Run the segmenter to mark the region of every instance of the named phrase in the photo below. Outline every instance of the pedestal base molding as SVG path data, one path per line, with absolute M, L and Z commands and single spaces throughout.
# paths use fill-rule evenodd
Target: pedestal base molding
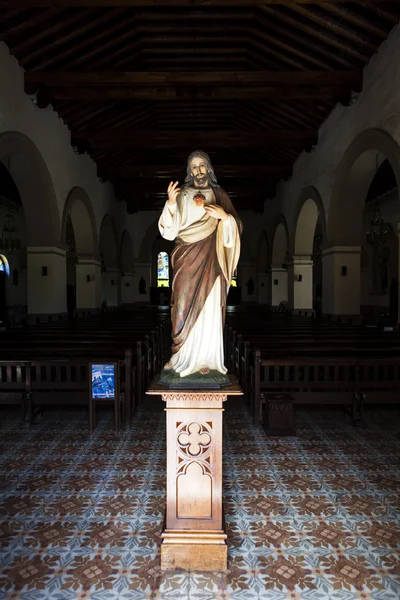
M 161 570 L 180 569 L 198 571 L 224 571 L 227 567 L 227 546 L 226 542 L 227 536 L 223 530 L 217 531 L 197 531 L 193 530 L 188 532 L 180 531 L 165 530 L 162 535 L 163 541 L 161 547 Z

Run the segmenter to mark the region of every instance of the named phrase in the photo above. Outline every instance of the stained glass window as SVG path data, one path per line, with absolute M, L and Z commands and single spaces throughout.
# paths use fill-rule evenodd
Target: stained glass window
M 167 252 L 159 252 L 157 260 L 157 287 L 169 287 L 169 256 Z
M 0 271 L 2 271 L 6 273 L 8 277 L 10 274 L 10 269 L 9 264 L 7 259 L 4 255 L 0 254 Z
M 231 287 L 237 287 L 237 270 L 236 268 L 232 276 L 231 283 Z

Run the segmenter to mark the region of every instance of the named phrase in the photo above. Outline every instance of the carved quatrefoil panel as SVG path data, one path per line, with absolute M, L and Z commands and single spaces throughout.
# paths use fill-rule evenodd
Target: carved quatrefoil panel
M 211 423 L 201 425 L 195 422 L 180 427 L 178 423 L 178 432 L 177 440 L 179 448 L 186 456 L 195 457 L 205 454 L 208 450 L 212 441 L 211 434 Z

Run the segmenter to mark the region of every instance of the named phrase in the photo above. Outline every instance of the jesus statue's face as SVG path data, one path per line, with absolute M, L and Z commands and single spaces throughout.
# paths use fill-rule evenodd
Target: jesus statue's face
M 194 157 L 190 163 L 190 167 L 192 176 L 193 176 L 194 182 L 195 187 L 205 188 L 208 187 L 208 169 L 204 159 L 198 157 Z

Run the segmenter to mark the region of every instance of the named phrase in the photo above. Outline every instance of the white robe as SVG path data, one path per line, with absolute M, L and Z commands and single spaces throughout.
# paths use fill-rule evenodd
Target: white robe
M 198 371 L 203 367 L 218 371 L 224 374 L 228 371 L 224 365 L 222 316 L 221 303 L 221 278 L 218 277 L 194 325 L 181 349 L 171 357 L 172 367 L 182 378 Z M 193 229 L 193 225 L 203 219 L 206 213 L 203 207 L 196 206 L 192 198 L 193 194 L 189 189 L 176 205 L 169 206 L 167 202 L 159 220 L 159 231 L 165 239 L 174 240 L 181 235 L 184 239 L 185 230 L 189 228 Z M 216 223 L 214 218 L 210 217 L 213 229 L 217 226 L 222 227 L 222 243 L 225 248 L 231 248 L 238 243 L 238 231 L 236 222 L 233 216 L 229 215 L 226 220 Z M 200 190 L 206 197 L 206 203 L 215 203 L 213 191 L 209 188 L 205 190 Z M 184 203 L 185 208 L 180 210 Z

